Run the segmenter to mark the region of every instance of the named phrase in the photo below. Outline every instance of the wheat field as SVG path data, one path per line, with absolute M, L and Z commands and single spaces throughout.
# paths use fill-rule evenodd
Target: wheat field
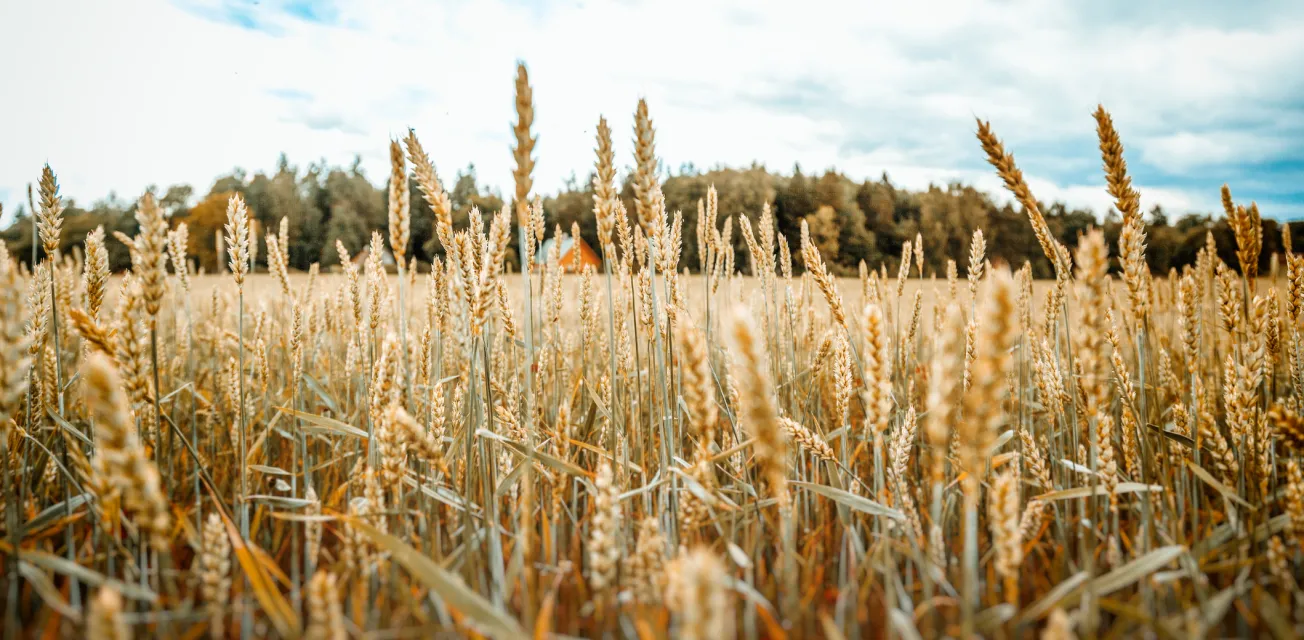
M 759 638 L 1298 637 L 1304 630 L 1300 543 L 1304 541 L 1304 359 L 1299 332 L 1304 293 L 1304 255 L 1283 254 L 1284 275 L 1257 273 L 1262 235 L 1258 210 L 1222 191 L 1239 263 L 1224 264 L 1212 243 L 1183 274 L 1149 274 L 1139 204 L 1108 112 L 1095 113 L 1106 180 L 1124 222 L 1114 259 L 1101 231 L 1087 231 L 1072 250 L 1055 240 L 1016 164 L 986 123 L 978 122 L 978 143 L 1027 216 L 1057 277 L 1034 283 L 1030 269 L 988 265 L 981 231 L 943 274 L 919 274 L 927 246 L 907 245 L 896 272 L 864 264 L 859 278 L 835 279 L 802 222 L 800 242 L 790 247 L 768 210 L 721 217 L 709 195 L 695 230 L 666 208 L 656 179 L 655 131 L 645 103 L 636 111 L 635 211 L 617 199 L 610 127 L 599 121 L 593 193 L 603 267 L 567 275 L 555 250 L 521 274 L 503 269 L 509 245 L 531 265 L 550 224 L 532 191 L 532 95 L 524 67 L 517 69 L 515 204 L 454 229 L 447 195 L 415 133 L 393 143 L 389 223 L 360 266 L 340 246 L 342 273 L 287 273 L 285 236 L 266 235 L 268 274 L 250 274 L 250 213 L 238 194 L 229 203 L 224 274 L 189 273 L 185 225 L 171 226 L 150 193 L 139 202 L 136 238 L 92 234 L 75 257 L 59 253 L 61 193 L 48 165 L 40 183 L 39 231 L 48 257 L 31 270 L 0 252 L 0 466 L 3 482 L 3 608 L 6 637 L 360 638 L 449 637 Z M 409 178 L 432 206 L 443 256 L 428 272 L 388 274 L 380 258 L 390 246 L 401 268 L 409 244 Z M 108 273 L 105 244 L 128 242 L 134 267 L 124 276 Z M 705 248 L 702 264 L 682 264 L 678 252 L 687 231 Z M 744 237 L 747 253 L 734 255 L 732 234 Z

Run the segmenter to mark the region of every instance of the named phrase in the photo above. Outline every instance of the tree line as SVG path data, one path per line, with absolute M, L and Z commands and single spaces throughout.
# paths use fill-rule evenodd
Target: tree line
M 883 264 L 895 272 L 904 244 L 921 237 L 925 248 L 925 272 L 945 276 L 947 259 L 955 259 L 960 274 L 965 274 L 969 240 L 976 229 L 984 230 L 990 261 L 1017 266 L 1029 261 L 1036 277 L 1052 277 L 1052 271 L 1022 210 L 1015 205 L 998 203 L 989 195 L 965 184 L 930 185 L 926 190 L 910 190 L 894 185 L 887 174 L 859 182 L 833 169 L 807 174 L 797 165 L 787 174 L 755 164 L 749 167 L 699 170 L 689 164 L 661 178 L 668 212 L 682 211 L 685 230 L 697 227 L 698 203 L 715 186 L 721 216 L 747 216 L 754 222 L 767 203 L 773 211 L 777 232 L 786 236 L 790 246 L 798 246 L 800 223 L 806 220 L 831 269 L 842 276 L 855 274 L 861 261 L 873 269 Z M 282 218 L 288 220 L 290 268 L 305 271 L 315 262 L 327 268 L 338 263 L 337 241 L 354 254 L 366 246 L 373 230 L 387 237 L 386 185 L 375 186 L 365 175 L 357 158 L 349 168 L 314 162 L 301 170 L 282 155 L 275 172 L 249 175 L 240 168 L 218 178 L 202 197 L 188 184 L 153 189 L 173 226 L 184 221 L 190 229 L 189 254 L 208 272 L 218 271 L 216 235 L 224 226 L 229 195 L 240 192 L 262 232 L 275 232 Z M 1213 234 L 1224 262 L 1236 266 L 1234 237 L 1223 216 L 1192 212 L 1173 219 L 1157 205 L 1147 215 L 1147 260 L 1152 272 L 1161 274 L 1193 263 L 1209 232 Z M 86 235 L 97 227 L 136 235 L 135 202 L 112 196 L 83 208 L 67 193 L 62 248 L 81 245 Z M 542 199 L 550 237 L 558 226 L 566 234 L 576 222 L 586 243 L 599 248 L 593 211 L 592 180 L 571 177 L 557 193 Z M 1054 202 L 1042 207 L 1051 230 L 1067 247 L 1076 247 L 1078 236 L 1092 227 L 1102 228 L 1113 251 L 1122 222 L 1114 210 L 1103 214 Z M 454 226 L 465 228 L 475 208 L 488 215 L 506 203 L 498 190 L 479 184 L 473 164 L 445 180 L 454 211 Z M 411 182 L 411 244 L 408 255 L 425 264 L 445 252 L 435 236 L 431 209 Z M 0 234 L 10 251 L 25 263 L 33 256 L 32 215 L 20 206 L 13 224 Z M 1281 251 L 1280 228 L 1275 220 L 1264 220 L 1260 271 L 1267 274 L 1273 254 Z M 684 233 L 681 268 L 697 271 L 699 251 L 695 233 Z M 109 241 L 110 265 L 116 271 L 130 267 L 128 248 L 115 241 Z M 633 213 L 633 184 L 627 176 L 620 188 L 627 210 Z M 747 255 L 741 234 L 732 234 L 738 256 Z M 514 242 L 507 259 L 510 268 L 519 268 Z M 265 265 L 266 251 L 258 251 L 258 263 Z M 749 269 L 744 258 L 738 268 Z

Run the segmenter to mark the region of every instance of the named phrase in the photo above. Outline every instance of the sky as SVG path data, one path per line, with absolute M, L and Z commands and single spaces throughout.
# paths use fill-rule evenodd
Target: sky
M 1216 1 L 805 0 L 567 0 L 44 0 L 0 5 L 0 203 L 8 220 L 47 161 L 56 171 L 64 194 L 86 205 L 111 194 L 134 200 L 150 185 L 192 184 L 200 195 L 233 167 L 272 172 L 282 151 L 299 166 L 318 159 L 347 166 L 357 154 L 374 183 L 386 178 L 388 141 L 414 127 L 444 178 L 473 162 L 482 181 L 510 193 L 514 64 L 528 64 L 536 106 L 536 189 L 546 194 L 590 173 L 597 118 L 605 114 L 615 131 L 617 165 L 631 167 L 633 114 L 638 98 L 646 98 L 657 129 L 657 153 L 666 169 L 761 163 L 774 170 L 817 172 L 833 166 L 856 179 L 882 175 L 909 189 L 962 180 L 1008 201 L 974 137 L 975 117 L 991 121 L 1042 200 L 1108 210 L 1091 112 L 1101 103 L 1113 113 L 1144 208 L 1160 204 L 1171 213 L 1220 211 L 1218 189 L 1229 182 L 1237 201 L 1255 199 L 1266 217 L 1304 218 L 1304 5 L 1296 0 L 1233 3 Z

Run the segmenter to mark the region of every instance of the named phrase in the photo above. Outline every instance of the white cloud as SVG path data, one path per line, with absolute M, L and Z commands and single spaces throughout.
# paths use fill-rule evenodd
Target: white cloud
M 1205 166 L 1215 166 L 1238 162 L 1257 161 L 1278 157 L 1291 151 L 1291 142 L 1285 139 L 1256 133 L 1225 131 L 1198 133 L 1180 131 L 1173 134 L 1158 136 L 1144 140 L 1141 156 L 1148 162 L 1180 171 Z
M 270 169 L 282 150 L 297 164 L 322 158 L 345 165 L 358 153 L 373 180 L 384 176 L 387 138 L 415 127 L 444 175 L 475 162 L 481 179 L 509 191 L 513 62 L 527 60 L 536 95 L 537 188 L 552 192 L 571 174 L 583 177 L 592 165 L 593 134 L 598 114 L 606 114 L 616 133 L 618 163 L 629 164 L 633 105 L 646 95 L 658 128 L 658 151 L 666 166 L 764 163 L 773 168 L 836 166 L 856 176 L 876 176 L 885 170 L 906 187 L 959 178 L 995 190 L 972 136 L 974 115 L 991 119 L 1030 176 L 1040 199 L 1105 208 L 1090 112 L 1099 101 L 1113 109 L 1145 198 L 1179 209 L 1214 206 L 1221 177 L 1196 190 L 1187 183 L 1209 164 L 1278 159 L 1294 146 L 1268 125 L 1304 93 L 1293 71 L 1304 54 L 1304 27 L 1299 9 L 1239 10 L 1233 21 L 1201 14 L 1190 20 L 1098 19 L 1059 3 L 950 0 L 867 5 L 855 0 L 816 0 L 809 3 L 683 0 L 545 3 L 492 0 L 440 2 L 339 0 L 330 25 L 298 19 L 271 2 L 237 6 L 217 0 L 134 0 L 123 2 L 50 0 L 0 5 L 0 24 L 15 25 L 0 41 L 0 58 L 27 61 L 0 66 L 0 82 L 9 97 L 0 108 L 0 201 L 11 211 L 46 160 L 58 171 L 65 193 L 85 203 L 115 191 L 132 198 L 148 184 L 191 183 L 203 192 L 215 176 L 232 168 Z M 250 11 L 258 30 L 224 18 Z M 1245 118 L 1270 128 L 1245 134 Z

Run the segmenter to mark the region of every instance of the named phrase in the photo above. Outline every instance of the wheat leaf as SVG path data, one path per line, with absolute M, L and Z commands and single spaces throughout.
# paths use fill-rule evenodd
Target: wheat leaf
M 300 427 L 306 432 L 321 432 L 348 435 L 364 439 L 368 439 L 368 434 L 362 430 L 337 420 L 313 414 L 298 411 L 284 407 L 276 407 L 276 411 L 293 416 L 317 426 L 316 430 L 311 427 Z
M 852 509 L 872 515 L 887 517 L 891 519 L 904 522 L 906 517 L 902 512 L 884 506 L 866 498 L 825 485 L 795 481 L 791 485 L 803 488 L 833 500 Z
M 412 576 L 416 578 L 437 594 L 449 606 L 459 611 L 483 631 L 502 639 L 524 638 L 528 633 L 508 614 L 465 586 L 460 577 L 446 571 L 433 560 L 396 538 L 379 530 L 356 518 L 349 518 L 350 525 L 367 536 L 375 543 L 390 553 L 393 560 L 404 566 Z

